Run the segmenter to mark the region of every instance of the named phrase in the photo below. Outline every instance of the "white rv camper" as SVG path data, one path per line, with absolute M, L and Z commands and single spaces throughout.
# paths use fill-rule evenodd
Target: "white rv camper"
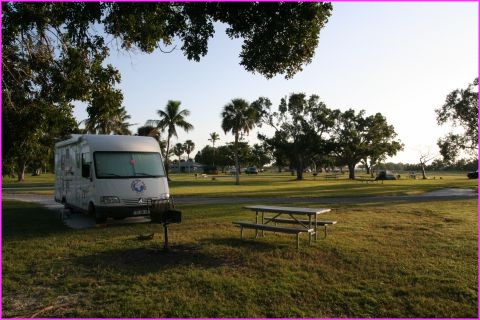
M 74 135 L 69 139 L 55 144 L 55 201 L 63 203 L 66 208 L 87 212 L 95 217 L 98 223 L 105 222 L 108 217 L 120 219 L 131 216 L 142 216 L 151 214 L 149 210 L 152 201 L 165 210 L 169 210 L 170 198 L 168 184 L 159 146 L 156 140 L 151 137 L 111 135 L 86 135 Z

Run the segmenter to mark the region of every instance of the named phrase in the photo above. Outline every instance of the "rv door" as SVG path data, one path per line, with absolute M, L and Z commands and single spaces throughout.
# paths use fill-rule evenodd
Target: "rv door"
M 89 202 L 92 196 L 92 163 L 91 159 L 90 152 L 82 152 L 81 155 L 81 176 L 79 180 L 80 200 L 81 208 L 87 211 Z

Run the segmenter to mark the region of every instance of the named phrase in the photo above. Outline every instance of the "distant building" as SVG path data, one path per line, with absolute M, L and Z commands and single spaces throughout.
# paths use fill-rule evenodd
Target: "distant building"
M 203 165 L 195 162 L 193 161 L 180 161 L 180 163 L 176 161 L 170 164 L 169 172 L 174 173 L 203 173 Z

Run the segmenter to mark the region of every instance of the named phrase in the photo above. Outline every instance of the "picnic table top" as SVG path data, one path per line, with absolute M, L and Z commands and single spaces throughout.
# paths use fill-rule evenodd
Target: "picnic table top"
M 255 205 L 251 206 L 246 206 L 243 208 L 249 209 L 254 211 L 273 212 L 279 213 L 300 214 L 306 214 L 308 215 L 319 214 L 331 211 L 331 209 L 327 208 L 314 208 L 294 207 L 274 206 L 258 205 Z

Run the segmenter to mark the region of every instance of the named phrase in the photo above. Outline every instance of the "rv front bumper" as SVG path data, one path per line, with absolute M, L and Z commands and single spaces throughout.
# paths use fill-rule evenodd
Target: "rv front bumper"
M 130 206 L 108 205 L 100 205 L 95 207 L 97 215 L 102 217 L 121 218 L 139 216 L 150 216 L 152 207 L 151 205 Z M 166 211 L 170 209 L 170 202 L 167 200 L 163 201 L 159 201 L 156 203 L 155 210 Z

